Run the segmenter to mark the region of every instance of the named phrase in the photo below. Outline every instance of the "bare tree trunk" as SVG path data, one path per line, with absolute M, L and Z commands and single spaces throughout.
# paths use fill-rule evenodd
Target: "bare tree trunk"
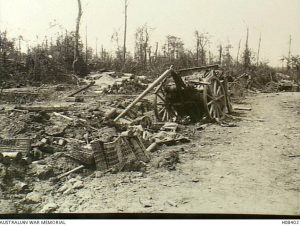
M 206 64 L 205 59 L 205 51 L 204 46 L 200 46 L 201 52 L 200 50 L 201 58 L 201 64 L 202 66 Z
M 260 48 L 261 44 L 261 33 L 260 35 L 259 42 L 257 56 L 257 63 L 256 63 L 258 67 L 259 61 Z
M 290 34 L 289 45 L 288 59 L 287 62 L 287 68 L 288 72 L 290 69 L 290 65 L 291 51 L 291 46 L 292 38 Z
M 96 53 L 95 51 L 95 57 L 98 58 L 98 38 L 96 38 L 96 44 L 95 49 Z
M 145 42 L 143 50 L 144 56 L 144 67 L 148 66 L 147 65 L 147 45 Z
M 240 49 L 241 39 L 240 39 L 238 47 L 237 55 L 237 59 L 236 57 L 237 65 L 239 61 L 239 57 Z
M 151 45 L 148 49 L 148 57 L 149 65 L 151 65 Z
M 74 74 L 76 74 L 82 76 L 83 76 L 87 75 L 88 71 L 87 69 L 87 65 L 84 61 L 82 57 L 81 55 L 80 57 L 79 44 L 79 38 L 80 38 L 79 34 L 80 22 L 82 15 L 82 13 L 81 0 L 78 0 L 78 14 L 76 22 L 75 40 L 74 49 L 74 60 L 72 66 Z
M 198 38 L 197 37 L 197 40 L 196 49 L 197 47 L 196 52 L 196 56 L 197 58 L 196 65 L 199 66 L 199 45 L 200 43 Z
M 219 63 L 221 66 L 222 62 L 222 53 L 223 49 L 221 44 L 220 43 L 219 50 Z
M 88 64 L 88 51 L 87 38 L 87 23 L 86 25 L 86 29 L 85 30 L 86 34 L 85 41 L 85 48 L 86 46 L 85 50 L 86 54 L 85 59 L 86 57 L 85 61 L 86 59 L 86 64 Z
M 123 52 L 123 68 L 124 68 L 126 61 L 126 46 L 127 30 L 127 14 L 128 2 L 129 1 L 125 0 L 125 22 L 124 33 L 124 37 Z
M 75 45 L 74 60 L 76 60 L 79 56 L 79 36 L 80 22 L 82 14 L 82 11 L 81 0 L 77 0 L 78 2 L 78 14 L 76 23 L 75 40 Z
M 155 60 L 157 60 L 158 54 L 158 42 L 156 42 L 155 56 Z
M 250 66 L 251 62 L 250 56 L 250 52 L 248 44 L 249 36 L 249 29 L 247 26 L 247 30 L 246 43 L 244 55 L 244 68 L 248 70 Z

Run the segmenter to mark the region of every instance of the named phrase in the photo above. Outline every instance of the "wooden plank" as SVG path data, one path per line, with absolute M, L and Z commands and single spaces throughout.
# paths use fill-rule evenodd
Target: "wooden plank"
M 92 82 L 85 86 L 74 92 L 67 96 L 68 97 L 72 97 L 80 92 L 85 90 L 94 85 L 95 83 L 95 81 Z
M 26 110 L 30 112 L 37 112 L 42 111 L 49 112 L 53 112 L 70 111 L 76 109 L 69 106 L 31 106 L 19 105 L 21 106 L 16 106 L 15 109 L 24 110 Z
M 0 137 L 0 152 L 16 152 L 27 153 L 30 151 L 31 147 L 31 139 L 27 138 L 13 138 L 1 139 Z
M 76 172 L 86 167 L 83 165 L 81 165 L 69 171 L 58 176 L 57 179 L 60 179 L 64 177 L 69 175 L 70 174 L 74 172 Z

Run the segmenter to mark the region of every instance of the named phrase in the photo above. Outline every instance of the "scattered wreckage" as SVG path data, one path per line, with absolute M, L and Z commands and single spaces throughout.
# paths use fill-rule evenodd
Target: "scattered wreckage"
M 77 90 L 73 91 L 67 96 L 63 87 L 56 87 L 63 91 L 64 95 L 61 99 L 66 105 L 56 105 L 34 104 L 26 105 L 18 102 L 12 109 L 2 109 L 11 121 L 19 122 L 15 125 L 6 125 L 9 129 L 10 138 L 0 138 L 0 162 L 7 166 L 14 164 L 25 166 L 26 164 L 29 171 L 36 167 L 38 168 L 37 177 L 44 179 L 53 177 L 58 180 L 84 168 L 95 169 L 102 172 L 112 172 L 138 170 L 144 167 L 150 161 L 151 153 L 163 144 L 167 146 L 190 142 L 189 138 L 176 132 L 181 122 L 195 122 L 213 121 L 220 122 L 224 118 L 226 113 L 232 111 L 227 88 L 227 81 L 218 65 L 175 70 L 171 67 L 160 76 L 132 101 L 125 98 L 121 101 L 117 100 L 104 102 L 100 100 L 96 100 L 97 106 L 86 106 L 85 111 L 79 107 L 85 101 L 78 94 L 94 86 L 97 81 L 93 81 Z M 29 97 L 33 92 L 36 97 L 36 91 L 29 91 Z M 46 166 L 51 162 L 53 163 L 51 167 Z M 146 99 L 147 94 L 151 97 Z

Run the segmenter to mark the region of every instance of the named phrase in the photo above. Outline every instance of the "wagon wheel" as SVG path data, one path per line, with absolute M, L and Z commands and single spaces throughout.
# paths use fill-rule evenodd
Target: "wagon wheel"
M 157 121 L 162 122 L 171 121 L 175 121 L 178 115 L 177 113 L 171 105 L 166 102 L 165 96 L 165 92 L 163 88 L 163 87 L 166 82 L 166 80 L 160 84 L 154 93 L 154 111 Z
M 211 120 L 219 121 L 223 119 L 225 117 L 226 105 L 226 96 L 225 91 L 223 85 L 218 78 L 214 77 L 212 77 L 207 81 L 211 84 L 204 86 L 203 95 L 204 108 L 206 109 L 207 115 Z

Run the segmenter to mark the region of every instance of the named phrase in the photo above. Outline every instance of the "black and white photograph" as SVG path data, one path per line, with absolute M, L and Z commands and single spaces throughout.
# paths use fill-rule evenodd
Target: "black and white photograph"
M 68 219 L 77 218 L 119 218 L 236 218 L 275 217 L 294 218 L 300 215 L 300 0 L 36 0 L 0 0 L 0 218 L 29 217 L 34 215 L 44 219 L 69 215 Z M 298 224 L 299 221 L 283 222 L 278 224 Z M 61 221 L 49 222 L 47 224 L 65 224 Z

